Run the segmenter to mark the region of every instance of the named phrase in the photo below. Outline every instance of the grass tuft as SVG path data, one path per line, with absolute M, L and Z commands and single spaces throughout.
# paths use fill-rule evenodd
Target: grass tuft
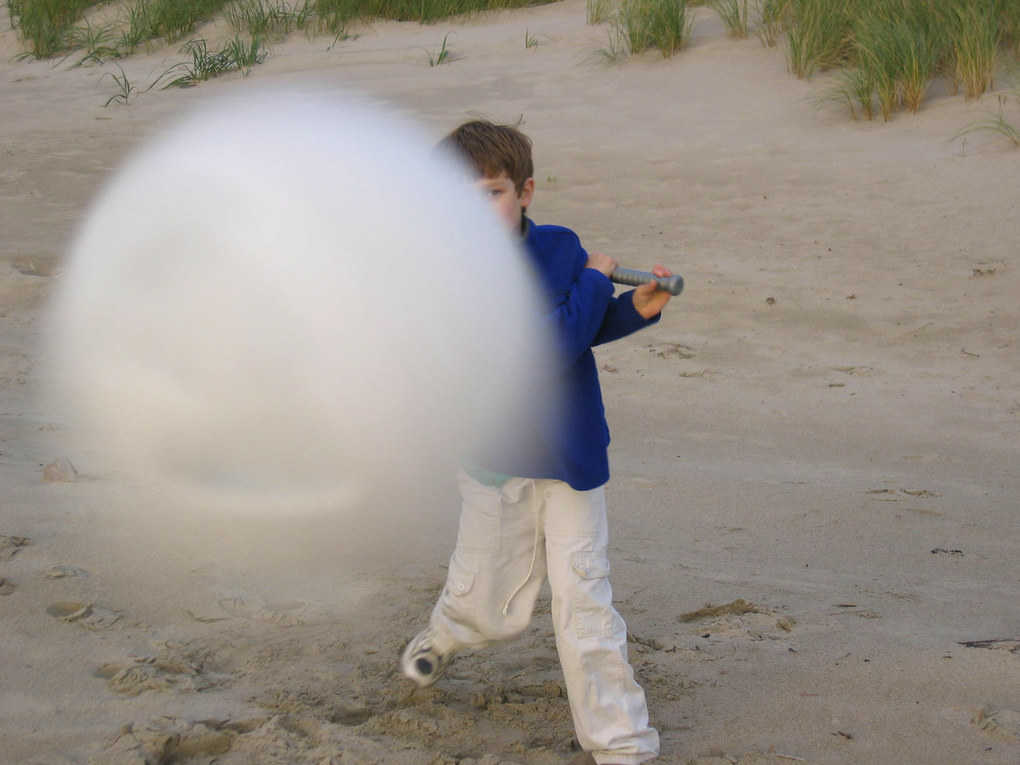
M 177 42 L 192 33 L 199 24 L 208 21 L 224 9 L 229 0 L 134 0 L 127 8 L 126 29 L 121 33 L 120 46 L 127 52 L 133 52 L 140 45 L 149 40 L 161 38 L 168 43 Z
M 429 67 L 433 67 L 441 65 L 451 60 L 450 55 L 450 50 L 447 44 L 449 32 L 444 37 L 438 51 L 432 52 L 428 52 Z
M 95 0 L 8 0 L 9 17 L 12 27 L 16 28 L 22 40 L 27 44 L 29 57 L 44 58 L 53 56 L 66 50 L 69 44 L 72 28 L 86 9 L 96 4 Z
M 790 0 L 790 25 L 788 33 L 788 62 L 791 71 L 799 78 L 807 78 L 819 70 L 841 65 L 847 61 L 851 50 L 852 38 L 852 12 L 853 0 Z
M 350 26 L 352 22 L 377 18 L 401 21 L 416 21 L 422 23 L 430 23 L 457 16 L 495 9 L 521 8 L 536 4 L 536 0 L 311 0 L 312 9 L 319 22 L 320 29 L 334 34 Z M 538 3 L 548 2 L 552 0 L 538 0 Z
M 991 115 L 986 119 L 974 123 L 964 128 L 953 136 L 953 141 L 974 132 L 992 132 L 1004 136 L 1016 146 L 1020 147 L 1020 127 L 1008 121 L 1005 116 L 1005 108 L 1008 96 L 1000 94 L 998 98 L 998 112 Z M 1014 92 L 1015 99 L 1020 100 L 1020 92 Z
M 116 102 L 123 104 L 127 104 L 130 96 L 135 89 L 121 66 L 117 64 L 119 75 L 112 72 L 106 72 L 103 76 L 111 76 L 119 91 L 113 95 L 105 102 L 104 107 L 108 107 L 111 103 Z
M 81 66 L 88 63 L 102 64 L 107 59 L 121 57 L 115 42 L 115 33 L 113 25 L 94 26 L 86 19 L 83 23 L 71 29 L 68 39 L 68 46 L 73 50 L 84 51 L 84 56 L 77 61 L 74 66 Z M 70 52 L 65 58 L 71 55 Z
M 586 0 L 586 23 L 589 25 L 596 25 L 604 22 L 610 19 L 612 15 L 612 9 L 611 0 Z
M 353 22 L 378 18 L 425 23 L 486 10 L 525 7 L 553 0 L 127 0 L 119 24 L 99 30 L 88 27 L 76 28 L 84 12 L 105 0 L 7 0 L 11 25 L 26 44 L 28 57 L 44 58 L 82 47 L 87 53 L 81 63 L 130 54 L 151 40 L 160 39 L 172 43 L 188 38 L 200 25 L 222 14 L 235 35 L 264 40 L 277 39 L 295 30 L 327 32 L 337 41 L 350 38 L 347 31 Z M 538 40 L 529 34 L 526 38 L 526 47 L 534 47 Z M 611 0 L 592 0 L 608 10 Z
M 693 27 L 693 15 L 689 12 L 687 0 L 624 0 L 613 22 L 617 34 L 610 32 L 610 47 L 615 51 L 636 54 L 655 47 L 666 57 L 672 56 L 681 50 L 689 41 Z
M 301 6 L 293 7 L 284 0 L 236 0 L 226 7 L 224 15 L 232 31 L 236 34 L 246 34 L 252 38 L 269 39 L 280 39 L 293 31 L 307 28 L 312 17 L 312 0 L 305 0 Z
M 626 58 L 629 54 L 626 37 L 622 27 L 618 22 L 616 18 L 614 18 L 608 29 L 608 43 L 607 47 L 599 49 L 597 53 L 603 60 L 606 64 L 615 64 L 620 62 Z
M 959 2 L 953 4 L 948 14 L 952 38 L 952 74 L 955 85 L 964 91 L 967 98 L 977 98 L 992 87 L 1001 33 L 995 0 L 975 0 L 971 3 Z
M 818 104 L 832 102 L 847 105 L 853 119 L 858 119 L 858 112 L 868 120 L 872 120 L 875 113 L 875 95 L 876 86 L 871 74 L 866 68 L 849 68 L 841 71 L 834 86 L 823 92 Z
M 261 63 L 265 58 L 266 52 L 259 37 L 244 40 L 236 36 L 217 51 L 210 50 L 205 39 L 192 39 L 182 47 L 181 51 L 191 55 L 191 61 L 178 63 L 165 71 L 155 82 L 159 82 L 168 76 L 173 78 L 161 88 L 180 87 L 191 87 L 227 72 L 239 71 L 245 76 L 254 65 Z
M 742 39 L 749 37 L 750 27 L 750 5 L 749 0 L 709 0 L 709 4 L 721 18 L 731 36 Z
M 992 88 L 997 69 L 1017 57 L 1014 34 L 1020 37 L 1020 0 L 816 0 L 787 0 L 788 58 L 792 72 L 803 78 L 828 67 L 843 67 L 837 83 L 821 101 L 839 100 L 847 104 L 854 118 L 860 113 L 870 119 L 879 111 L 886 120 L 899 108 L 918 112 L 934 79 L 946 78 L 969 98 L 976 98 Z
M 790 0 L 756 0 L 756 9 L 758 20 L 757 35 L 765 47 L 775 47 L 783 33 L 789 27 L 789 18 Z

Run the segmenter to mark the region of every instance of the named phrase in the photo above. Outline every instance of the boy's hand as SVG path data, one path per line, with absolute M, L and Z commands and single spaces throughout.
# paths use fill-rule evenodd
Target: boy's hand
M 661 312 L 672 296 L 667 290 L 658 288 L 657 284 L 653 282 L 638 287 L 634 290 L 633 303 L 635 309 L 644 319 L 651 319 Z M 657 263 L 652 270 L 653 275 L 660 277 L 667 277 L 672 276 L 672 271 Z
M 599 252 L 593 252 L 589 254 L 585 267 L 594 269 L 602 273 L 609 278 L 618 265 L 618 262 L 606 254 Z

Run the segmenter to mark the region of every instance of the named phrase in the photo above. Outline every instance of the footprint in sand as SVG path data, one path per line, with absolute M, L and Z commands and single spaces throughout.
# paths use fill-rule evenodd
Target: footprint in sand
M 31 540 L 27 537 L 0 535 L 0 561 L 7 561 L 14 557 L 21 549 L 29 544 Z
M 972 719 L 972 723 L 986 733 L 1000 740 L 1012 743 L 1020 743 L 1020 712 L 1008 709 L 995 710 L 986 706 L 976 712 Z
M 110 691 L 125 696 L 136 696 L 146 691 L 200 692 L 210 688 L 225 686 L 231 680 L 229 675 L 206 671 L 200 662 L 194 661 L 185 656 L 176 656 L 171 653 L 163 653 L 157 656 L 135 657 L 126 663 L 108 663 L 99 667 L 94 675 L 106 679 Z
M 180 720 L 171 716 L 164 716 L 139 726 L 127 723 L 102 751 L 89 758 L 89 765 L 117 765 L 151 763 L 189 762 L 200 757 L 202 762 L 213 761 L 219 756 L 229 752 L 238 733 L 227 724 L 217 721 L 207 721 L 193 722 Z
M 76 623 L 89 630 L 98 631 L 109 629 L 121 618 L 121 613 L 111 609 L 93 604 L 73 601 L 58 601 L 47 607 L 46 611 L 49 615 L 69 623 Z
M 270 624 L 287 627 L 301 625 L 306 623 L 306 603 L 298 601 L 266 603 L 250 602 L 241 597 L 221 598 L 217 601 L 221 608 L 229 614 L 243 618 Z
M 44 572 L 45 576 L 50 579 L 69 578 L 88 578 L 88 573 L 83 569 L 68 565 L 58 564 L 51 567 Z
M 796 620 L 791 617 L 781 616 L 770 610 L 751 602 L 739 598 L 731 602 L 717 606 L 709 604 L 700 609 L 676 616 L 679 622 L 692 625 L 695 632 L 702 637 L 727 638 L 749 638 L 753 640 L 774 639 L 784 637 L 791 633 L 796 625 Z
M 732 757 L 721 754 L 706 754 L 687 761 L 688 765 L 793 765 L 793 763 L 802 763 L 809 765 L 808 761 L 803 758 L 793 755 L 770 752 L 766 753 L 758 752 L 750 752 L 738 757 Z
M 677 358 L 683 360 L 694 358 L 697 355 L 694 349 L 686 345 L 678 343 L 663 343 L 656 345 L 648 345 L 649 352 L 654 354 L 659 358 Z
M 73 464 L 65 457 L 61 457 L 46 465 L 43 469 L 42 473 L 44 481 L 49 483 L 72 482 L 77 481 L 79 474 Z
M 8 579 L 0 577 L 0 596 L 5 596 L 10 595 L 14 591 L 15 587 L 13 583 Z

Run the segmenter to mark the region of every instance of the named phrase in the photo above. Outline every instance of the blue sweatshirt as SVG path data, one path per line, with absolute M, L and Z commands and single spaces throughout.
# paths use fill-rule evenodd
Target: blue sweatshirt
M 526 219 L 525 248 L 551 302 L 552 310 L 547 316 L 557 337 L 563 368 L 558 381 L 563 388 L 534 421 L 520 424 L 514 435 L 483 462 L 486 469 L 510 476 L 560 479 L 576 490 L 589 490 L 606 483 L 609 478 L 607 449 L 610 439 L 592 346 L 616 340 L 658 321 L 659 315 L 647 321 L 633 308 L 633 290 L 614 298 L 614 284 L 598 270 L 585 268 L 588 256 L 575 233 L 567 228 L 547 225 L 539 226 Z

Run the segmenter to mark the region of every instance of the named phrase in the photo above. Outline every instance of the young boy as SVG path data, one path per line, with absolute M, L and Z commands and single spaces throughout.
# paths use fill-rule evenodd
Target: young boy
M 457 651 L 516 636 L 527 627 L 544 577 L 550 581 L 555 635 L 577 737 L 585 753 L 573 762 L 603 765 L 635 765 L 658 755 L 658 733 L 649 726 L 645 697 L 627 660 L 626 626 L 613 606 L 607 554 L 608 538 L 604 485 L 609 477 L 607 454 L 608 435 L 592 346 L 620 338 L 657 321 L 671 294 L 650 283 L 616 297 L 609 277 L 617 263 L 605 254 L 584 252 L 576 235 L 564 227 L 534 225 L 524 214 L 535 193 L 530 140 L 515 128 L 477 120 L 460 126 L 440 144 L 464 158 L 477 171 L 477 184 L 507 228 L 521 237 L 526 251 L 551 298 L 551 314 L 562 359 L 563 393 L 551 418 L 547 411 L 531 431 L 531 443 L 522 441 L 489 456 L 488 464 L 465 467 L 458 476 L 462 507 L 457 543 L 450 562 L 447 581 L 426 628 L 408 643 L 401 658 L 402 673 L 423 687 L 437 681 Z M 656 265 L 654 274 L 669 277 L 669 270 Z

